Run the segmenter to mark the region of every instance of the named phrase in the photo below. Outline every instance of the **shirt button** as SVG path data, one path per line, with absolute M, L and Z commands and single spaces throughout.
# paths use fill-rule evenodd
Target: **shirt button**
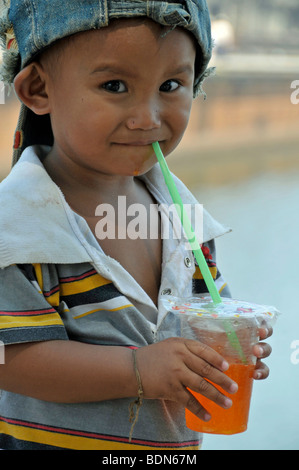
M 164 289 L 161 293 L 161 295 L 170 295 L 171 293 L 171 289 L 169 288 Z
M 186 267 L 189 268 L 192 266 L 192 263 L 190 258 L 189 257 L 185 257 L 184 262 Z

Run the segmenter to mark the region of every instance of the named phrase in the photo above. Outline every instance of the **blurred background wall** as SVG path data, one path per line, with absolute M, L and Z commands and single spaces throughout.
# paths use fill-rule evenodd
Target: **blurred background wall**
M 212 29 L 215 42 L 214 56 L 211 65 L 216 66 L 216 76 L 207 80 L 204 86 L 207 96 L 207 101 L 200 98 L 195 101 L 189 128 L 181 145 L 171 160 L 172 168 L 190 185 L 197 185 L 199 182 L 209 186 L 227 183 L 256 175 L 264 171 L 282 171 L 299 166 L 298 151 L 299 133 L 298 129 L 299 107 L 291 104 L 291 85 L 294 80 L 299 80 L 299 0 L 208 0 L 213 22 Z
M 282 313 L 270 343 L 274 350 L 267 362 L 271 371 L 269 379 L 260 383 L 255 383 L 248 432 L 235 436 L 205 436 L 203 449 L 299 449 L 299 408 L 298 401 L 299 379 L 299 365 L 292 355 L 294 344 L 299 343 L 299 311 L 296 297 L 299 292 L 298 264 L 299 260 L 299 160 L 298 156 L 299 138 L 299 88 L 299 0 L 207 0 L 211 13 L 215 46 L 212 65 L 217 67 L 217 73 L 204 84 L 207 100 L 200 97 L 195 100 L 189 127 L 178 149 L 168 159 L 170 168 L 185 182 L 214 217 L 232 228 L 232 232 L 217 241 L 219 266 L 230 285 L 233 296 L 260 303 L 276 305 Z M 19 105 L 13 91 L 0 106 L 0 179 L 7 175 L 10 167 L 13 135 L 17 120 Z

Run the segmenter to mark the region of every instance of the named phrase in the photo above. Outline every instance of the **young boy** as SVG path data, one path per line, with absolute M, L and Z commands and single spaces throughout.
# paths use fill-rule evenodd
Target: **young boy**
M 5 345 L 5 364 L 0 366 L 0 387 L 3 391 L 0 402 L 0 447 L 4 449 L 140 449 L 199 449 L 201 436 L 185 427 L 184 411 L 186 407 L 202 419 L 211 418 L 188 391 L 188 387 L 205 395 L 224 408 L 231 407 L 231 401 L 205 380 L 209 379 L 233 395 L 238 386 L 223 373 L 229 366 L 219 354 L 198 342 L 175 337 L 156 342 L 157 333 L 165 321 L 160 306 L 161 296 L 171 293 L 184 296 L 207 291 L 200 273 L 183 239 L 155 237 L 133 238 L 123 236 L 123 208 L 119 207 L 120 196 L 125 197 L 126 209 L 140 203 L 149 214 L 154 205 L 172 204 L 150 144 L 158 140 L 166 156 L 179 144 L 187 125 L 193 98 L 200 90 L 211 54 L 209 14 L 204 0 L 167 2 L 151 1 L 65 1 L 62 14 L 59 0 L 11 0 L 9 10 L 4 8 L 1 30 L 6 42 L 2 79 L 14 82 L 16 92 L 22 103 L 21 115 L 15 138 L 14 168 L 0 186 L 1 208 L 0 239 L 0 338 Z M 203 241 L 208 262 L 222 295 L 229 295 L 215 265 L 214 238 L 227 232 L 205 212 Z M 102 207 L 114 207 L 116 237 L 99 237 Z M 161 210 L 151 223 L 160 235 L 168 216 Z M 184 203 L 195 205 L 196 201 L 180 181 L 176 180 Z M 255 351 L 259 357 L 267 357 L 270 347 L 260 342 Z M 255 378 L 265 378 L 269 371 L 259 360 Z M 139 413 L 132 430 L 128 411 Z

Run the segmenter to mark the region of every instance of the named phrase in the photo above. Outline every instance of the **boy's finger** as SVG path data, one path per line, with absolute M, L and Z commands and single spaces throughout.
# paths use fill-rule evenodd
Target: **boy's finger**
M 258 330 L 259 337 L 262 341 L 263 340 L 270 337 L 273 333 L 273 328 L 265 321 L 263 321 L 260 328 Z
M 211 380 L 213 383 L 198 375 L 194 374 L 190 380 L 188 386 L 188 388 L 197 393 L 211 400 L 219 406 L 225 409 L 231 408 L 232 404 L 232 400 L 220 391 L 214 385 L 215 382 L 225 391 L 231 394 L 235 393 L 239 387 L 233 381 L 224 374 L 214 369 L 214 374 L 211 374 Z
M 261 380 L 266 379 L 269 375 L 269 368 L 262 362 L 258 360 L 257 363 L 256 368 L 253 374 L 253 378 L 256 380 Z
M 219 370 L 224 371 L 228 370 L 229 366 L 228 362 L 223 358 L 220 354 L 210 347 L 198 341 L 190 340 L 186 340 L 185 344 L 189 351 L 193 353 L 197 357 L 202 359 L 212 366 Z
M 211 415 L 208 412 L 194 396 L 193 394 L 186 389 L 186 395 L 187 393 L 186 399 L 186 403 L 185 407 L 200 419 L 204 421 L 208 421 L 211 419 Z
M 206 378 L 219 386 L 229 393 L 235 393 L 238 388 L 237 384 L 229 377 L 223 373 L 229 368 L 228 362 L 219 354 L 211 348 L 199 342 L 194 342 L 198 344 L 189 345 L 192 355 L 188 357 L 188 360 L 185 365 L 200 378 Z
M 271 355 L 272 349 L 270 345 L 269 344 L 261 342 L 253 346 L 253 354 L 258 358 L 265 358 Z

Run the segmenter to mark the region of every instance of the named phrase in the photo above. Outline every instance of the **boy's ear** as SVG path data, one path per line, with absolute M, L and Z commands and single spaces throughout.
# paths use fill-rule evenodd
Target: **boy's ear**
M 47 77 L 41 65 L 37 62 L 33 62 L 20 71 L 15 78 L 14 83 L 15 90 L 20 100 L 37 115 L 42 115 L 50 113 L 46 79 Z

